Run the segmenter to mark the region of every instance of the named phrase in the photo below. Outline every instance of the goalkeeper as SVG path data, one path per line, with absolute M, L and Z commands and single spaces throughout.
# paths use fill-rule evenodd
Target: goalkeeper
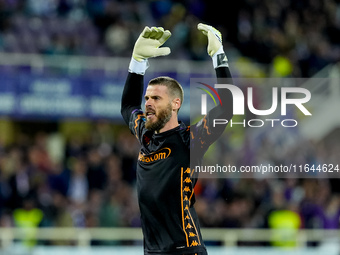
M 232 103 L 231 96 L 226 89 L 219 91 L 222 104 L 216 106 L 200 121 L 190 127 L 178 120 L 178 112 L 183 102 L 183 89 L 177 81 L 169 77 L 156 77 L 149 82 L 144 96 L 145 102 L 144 112 L 141 108 L 144 87 L 143 76 L 148 67 L 148 58 L 169 55 L 170 49 L 166 47 L 160 47 L 168 40 L 171 35 L 169 31 L 162 28 L 152 27 L 145 27 L 135 44 L 122 97 L 121 112 L 126 123 L 141 145 L 137 167 L 137 189 L 143 235 L 144 235 L 144 254 L 176 254 L 187 255 L 195 254 L 199 255 L 207 254 L 202 238 L 197 215 L 194 206 L 195 201 L 194 188 L 199 174 L 190 169 L 190 164 L 198 164 L 208 148 L 224 131 L 225 126 L 213 127 L 213 119 L 221 118 L 230 120 L 232 116 Z M 198 24 L 198 28 L 208 39 L 208 53 L 211 57 L 218 78 L 231 78 L 227 58 L 223 50 L 221 33 L 212 27 L 204 24 Z M 190 158 L 190 150 L 194 151 L 200 158 Z

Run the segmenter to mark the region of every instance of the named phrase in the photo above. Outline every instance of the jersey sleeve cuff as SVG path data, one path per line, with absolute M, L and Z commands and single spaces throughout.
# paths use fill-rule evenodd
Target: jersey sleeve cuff
M 132 56 L 129 66 L 129 71 L 130 73 L 134 73 L 144 75 L 146 70 L 149 66 L 149 63 L 147 59 L 140 61 L 135 60 Z
M 218 50 L 212 57 L 213 65 L 215 69 L 219 67 L 228 67 L 228 59 L 225 53 L 224 54 L 223 46 L 221 46 Z

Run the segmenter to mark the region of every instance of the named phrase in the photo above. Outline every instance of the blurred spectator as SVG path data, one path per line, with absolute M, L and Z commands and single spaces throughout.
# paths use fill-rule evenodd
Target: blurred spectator
M 14 209 L 20 207 L 21 207 L 25 197 L 27 197 L 30 193 L 34 192 L 34 187 L 32 182 L 32 178 L 30 178 L 29 174 L 28 169 L 25 164 L 22 163 L 24 162 L 20 162 L 17 166 L 16 171 L 9 179 L 10 196 L 8 200 L 8 204 L 10 208 Z
M 124 25 L 120 24 L 116 24 L 109 26 L 105 34 L 105 42 L 108 47 L 112 53 L 116 55 L 123 54 L 124 54 L 124 52 L 130 51 L 130 47 L 129 49 L 130 43 L 130 36 L 129 31 Z
M 71 175 L 70 170 L 66 169 L 65 170 L 61 164 L 55 164 L 55 166 L 53 167 L 51 172 L 48 177 L 48 184 L 52 192 L 56 192 L 62 194 L 60 195 L 66 196 L 68 191 L 69 185 L 70 173 Z
M 320 206 L 317 210 L 317 215 L 316 215 L 320 223 L 320 228 L 329 229 L 339 229 L 340 223 L 339 224 L 340 214 L 340 204 L 339 195 L 331 195 L 329 199 L 328 203 L 323 206 Z
M 88 164 L 87 177 L 89 189 L 91 191 L 95 189 L 99 189 L 103 190 L 106 185 L 107 178 L 103 163 L 102 157 L 99 153 L 98 149 L 93 148 L 89 150 L 88 157 Z
M 14 222 L 16 226 L 22 228 L 25 237 L 24 240 L 24 244 L 28 246 L 34 246 L 36 243 L 35 237 L 36 231 L 37 230 L 33 228 L 37 228 L 42 221 L 44 216 L 42 211 L 36 207 L 35 199 L 31 195 L 27 195 L 23 201 L 22 206 L 22 207 L 14 210 L 13 215 Z
M 130 131 L 125 130 L 121 132 L 120 131 L 117 141 L 116 146 L 117 144 L 116 149 L 117 155 L 119 155 L 121 159 L 122 167 L 123 170 L 124 168 L 123 175 L 123 179 L 132 184 L 135 180 L 136 170 L 137 159 L 136 155 L 138 154 L 138 142 L 135 138 L 135 137 L 131 135 Z
M 297 211 L 296 205 L 290 204 L 287 209 L 279 209 L 274 211 L 270 213 L 268 219 L 269 223 L 269 227 L 274 230 L 272 238 L 272 243 L 274 246 L 287 247 L 295 247 L 297 244 L 296 240 L 297 238 L 298 230 L 301 226 L 301 219 Z
M 88 170 L 88 167 L 86 163 L 83 159 L 79 158 L 75 158 L 73 163 L 72 161 L 71 165 L 71 172 L 69 181 L 68 194 L 67 194 L 69 199 L 76 205 L 81 205 L 85 203 L 87 199 L 89 190 L 89 185 L 88 180 L 86 175 Z

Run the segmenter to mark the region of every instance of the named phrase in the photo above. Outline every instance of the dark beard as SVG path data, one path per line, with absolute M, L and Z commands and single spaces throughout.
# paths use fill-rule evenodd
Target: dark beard
M 157 119 L 154 123 L 149 120 L 146 121 L 145 126 L 148 130 L 153 131 L 158 131 L 164 127 L 167 122 L 171 119 L 172 115 L 172 108 L 171 104 L 167 104 L 169 105 L 164 109 L 160 110 L 156 117 L 157 117 Z

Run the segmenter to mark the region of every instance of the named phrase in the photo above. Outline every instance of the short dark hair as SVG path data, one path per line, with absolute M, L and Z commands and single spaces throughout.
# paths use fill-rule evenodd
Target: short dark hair
M 179 98 L 181 102 L 180 108 L 181 107 L 184 99 L 184 92 L 182 87 L 179 82 L 172 78 L 167 76 L 159 76 L 161 77 L 157 77 L 151 80 L 150 81 L 148 85 L 152 86 L 153 85 L 162 85 L 167 87 L 171 97 L 174 98 Z M 178 111 L 180 109 L 179 107 Z

